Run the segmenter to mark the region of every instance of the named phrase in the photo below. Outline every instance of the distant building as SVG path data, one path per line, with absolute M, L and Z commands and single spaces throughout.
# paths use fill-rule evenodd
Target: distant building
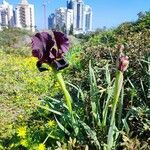
M 60 9 L 56 9 L 55 13 L 56 23 L 56 28 L 60 29 L 64 26 L 66 26 L 67 14 L 67 9 L 63 7 L 58 8 Z
M 85 5 L 85 6 L 84 10 L 85 8 L 84 15 L 84 23 L 85 23 L 84 27 L 84 31 L 92 31 L 92 10 L 90 6 L 89 5 Z
M 34 5 L 30 4 L 29 4 L 27 0 L 21 0 L 21 3 L 16 6 L 15 11 L 15 15 L 16 27 L 28 29 L 26 30 L 30 30 L 34 32 L 35 30 L 35 25 L 34 10 Z
M 66 26 L 67 32 L 68 34 L 71 28 L 72 25 L 73 27 L 73 9 L 67 9 L 67 13 L 66 22 Z
M 70 3 L 72 3 L 74 13 L 73 17 L 74 21 L 73 19 L 74 34 L 87 33 L 87 32 L 92 31 L 92 10 L 90 6 L 89 5 L 85 5 L 83 1 L 84 0 L 70 0 Z
M 75 34 L 86 33 L 92 30 L 92 10 L 90 6 L 86 5 L 85 5 L 83 0 L 67 0 L 67 7 L 65 8 L 62 7 L 56 10 L 55 13 L 55 14 L 49 16 L 49 29 L 52 28 L 57 28 L 58 30 L 58 26 L 60 28 L 65 25 L 66 27 L 67 33 L 69 33 L 69 31 L 73 25 L 73 33 Z
M 56 17 L 54 13 L 53 12 L 50 16 L 49 14 L 48 21 L 48 29 L 54 29 L 56 26 L 56 21 L 55 17 Z
M 14 21 L 16 21 L 14 19 L 13 10 L 13 6 L 9 4 L 9 3 L 4 0 L 3 0 L 2 4 L 0 6 L 0 29 L 2 29 L 2 27 L 10 27 L 8 26 L 13 27 L 15 23 Z
M 67 9 L 73 9 L 73 2 L 75 1 L 71 0 L 67 0 Z
M 61 8 L 55 10 L 55 13 L 51 13 L 53 14 L 49 15 L 48 20 L 48 28 L 51 29 L 55 29 L 60 30 L 64 28 L 68 31 L 65 32 L 68 32 L 70 30 L 71 26 L 73 23 L 73 11 L 72 9 L 68 9 L 63 7 L 59 7 Z
M 84 23 L 84 4 L 83 0 L 74 0 L 73 2 L 72 0 L 73 6 L 73 15 L 74 13 L 73 18 L 73 22 L 74 34 L 84 33 L 84 25 L 83 27 Z

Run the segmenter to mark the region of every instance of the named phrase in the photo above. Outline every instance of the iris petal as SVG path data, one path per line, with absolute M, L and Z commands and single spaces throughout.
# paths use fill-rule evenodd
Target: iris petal
M 68 67 L 69 64 L 68 63 L 64 58 L 62 58 L 58 60 L 54 60 L 53 63 L 54 66 L 57 71 L 61 70 L 67 67 Z
M 62 50 L 63 53 L 66 53 L 68 51 L 69 47 L 69 40 L 66 36 L 66 35 L 62 33 L 57 31 L 53 31 L 55 38 L 58 49 Z
M 44 62 L 49 61 L 47 60 L 49 56 L 49 52 L 54 45 L 55 42 L 52 40 L 52 36 L 49 34 L 45 32 L 41 32 L 43 33 L 38 33 L 34 35 L 36 36 L 33 36 L 32 41 L 32 53 L 34 57 L 36 57 L 40 60 Z

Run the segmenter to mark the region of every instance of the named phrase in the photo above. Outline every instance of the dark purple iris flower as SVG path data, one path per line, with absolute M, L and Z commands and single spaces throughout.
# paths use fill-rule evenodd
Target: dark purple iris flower
M 37 66 L 40 71 L 44 71 L 49 69 L 47 69 L 42 67 L 42 63 L 46 63 L 54 68 L 54 69 L 59 70 L 60 70 L 68 66 L 68 64 L 64 58 L 63 55 L 68 51 L 69 47 L 69 41 L 65 34 L 61 33 L 62 32 L 53 31 L 53 36 L 46 32 L 36 33 L 32 38 L 32 54 L 33 56 L 38 58 Z

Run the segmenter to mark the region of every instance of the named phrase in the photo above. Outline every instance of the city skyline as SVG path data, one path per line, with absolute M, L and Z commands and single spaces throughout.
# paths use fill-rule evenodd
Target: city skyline
M 66 7 L 60 7 L 56 9 L 54 13 L 50 14 L 48 18 L 48 29 L 54 29 L 61 30 L 65 33 L 70 34 L 77 34 L 84 33 L 84 34 L 92 31 L 92 8 L 83 1 L 85 0 L 67 0 L 66 3 L 67 1 Z
M 137 14 L 141 11 L 149 11 L 150 9 L 150 7 L 149 0 L 144 0 L 140 1 L 134 0 L 130 0 L 122 1 L 118 0 L 114 1 L 110 0 L 100 0 L 102 1 L 96 0 L 84 0 L 85 2 L 86 3 L 92 7 L 93 11 L 93 29 L 100 28 L 104 27 L 102 26 L 111 27 L 115 27 L 124 22 L 129 21 L 135 21 L 137 18 Z M 42 29 L 43 27 L 43 6 L 43 2 L 38 0 L 28 0 L 28 2 L 35 5 L 35 17 L 36 25 L 38 29 Z M 47 11 L 48 12 L 46 14 L 48 19 L 48 15 L 52 13 L 57 8 L 61 6 L 65 6 L 66 4 L 66 0 L 48 0 L 46 7 Z M 11 5 L 15 5 L 19 3 L 20 0 L 7 0 Z M 0 2 L 1 4 L 2 0 Z

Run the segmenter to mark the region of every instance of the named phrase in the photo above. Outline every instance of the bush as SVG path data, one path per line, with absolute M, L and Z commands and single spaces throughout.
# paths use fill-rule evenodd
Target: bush
M 31 34 L 29 31 L 18 29 L 20 28 L 5 28 L 1 31 L 0 32 L 0 48 L 4 51 L 9 54 L 11 53 L 14 54 L 12 53 L 19 55 L 30 56 L 31 54 L 30 44 L 31 42 L 30 38 Z

